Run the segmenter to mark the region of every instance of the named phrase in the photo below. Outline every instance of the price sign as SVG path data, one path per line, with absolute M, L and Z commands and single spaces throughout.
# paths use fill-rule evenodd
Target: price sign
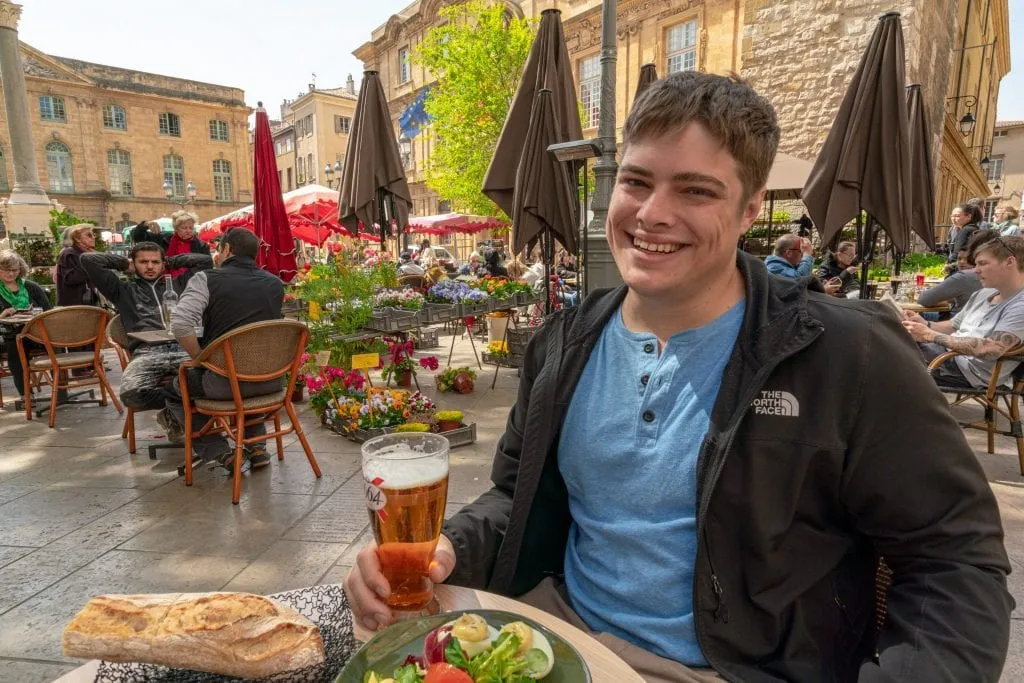
M 353 370 L 376 368 L 380 363 L 379 353 L 367 353 L 365 354 L 354 354 L 352 357 L 351 366 Z
M 326 349 L 325 351 L 321 351 L 316 354 L 316 361 L 317 365 L 323 367 L 328 365 L 330 361 L 331 351 Z

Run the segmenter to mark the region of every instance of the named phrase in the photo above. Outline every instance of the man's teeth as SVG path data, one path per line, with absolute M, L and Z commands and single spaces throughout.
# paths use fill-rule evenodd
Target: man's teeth
M 672 253 L 680 249 L 682 245 L 674 244 L 654 244 L 645 242 L 637 238 L 634 238 L 634 247 L 647 251 L 663 253 Z

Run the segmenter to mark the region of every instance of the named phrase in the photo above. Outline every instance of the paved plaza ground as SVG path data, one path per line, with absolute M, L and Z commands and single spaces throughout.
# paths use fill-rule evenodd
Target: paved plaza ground
M 285 460 L 244 478 L 240 505 L 230 505 L 231 478 L 205 468 L 197 471 L 194 487 L 187 488 L 176 473 L 181 451 L 162 451 L 158 461 L 149 460 L 144 446 L 161 431 L 148 413 L 137 416 L 139 451 L 132 457 L 120 435 L 123 423 L 112 406 L 62 408 L 54 430 L 43 420 L 25 421 L 23 413 L 13 412 L 13 385 L 5 378 L 3 388 L 6 401 L 0 413 L 0 683 L 33 683 L 53 680 L 78 665 L 60 654 L 60 636 L 64 625 L 96 593 L 234 590 L 267 593 L 342 580 L 367 535 L 367 517 L 363 500 L 358 445 L 321 428 L 315 416 L 304 409 L 300 415 L 324 477 L 315 480 L 296 437 L 287 437 Z M 452 451 L 449 496 L 451 513 L 489 487 L 490 462 L 518 386 L 515 370 L 500 370 L 495 390 L 490 388 L 493 369 L 486 365 L 471 395 L 443 394 L 441 406 L 465 410 L 467 421 L 477 422 L 478 443 Z M 1006 545 L 1015 569 L 1009 584 L 1018 603 L 1024 603 L 1024 479 L 1019 474 L 1013 441 L 999 436 L 995 455 L 985 454 L 983 433 L 967 434 L 985 468 L 1000 503 L 1006 530 Z M 1002 680 L 1024 682 L 1024 610 L 1017 609 L 1012 624 L 1010 654 Z M 456 344 L 454 365 L 473 364 L 467 340 Z M 441 336 L 442 348 L 433 350 L 445 365 L 450 337 Z M 435 394 L 429 371 L 420 374 L 425 393 Z M 110 376 L 115 387 L 121 374 L 115 370 Z

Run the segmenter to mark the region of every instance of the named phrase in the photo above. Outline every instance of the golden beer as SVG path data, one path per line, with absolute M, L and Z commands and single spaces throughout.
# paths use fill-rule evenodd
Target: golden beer
M 438 435 L 417 433 L 413 434 L 390 434 L 367 441 L 363 446 L 363 464 L 364 488 L 371 527 L 373 531 L 383 572 L 391 587 L 388 605 L 400 610 L 417 610 L 427 606 L 433 596 L 433 586 L 428 577 L 429 568 L 444 519 L 448 482 L 448 440 Z

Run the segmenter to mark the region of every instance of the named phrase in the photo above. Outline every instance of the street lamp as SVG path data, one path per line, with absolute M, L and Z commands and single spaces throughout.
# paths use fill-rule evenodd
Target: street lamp
M 179 205 L 183 209 L 187 204 L 191 204 L 195 202 L 197 195 L 197 186 L 190 180 L 185 188 L 185 196 L 180 200 L 175 199 L 175 189 L 170 180 L 165 179 L 162 187 L 166 196 L 167 200 Z
M 965 100 L 966 112 L 958 121 L 958 127 L 960 132 L 963 137 L 967 137 L 971 135 L 975 128 L 977 121 L 971 110 L 978 105 L 978 99 L 972 95 L 962 95 L 946 99 L 947 104 L 951 102 L 954 103 L 952 114 L 954 117 L 957 109 L 956 103 L 961 100 Z
M 337 160 L 333 168 L 329 163 L 324 166 L 324 173 L 326 177 L 328 187 L 333 189 L 334 187 L 332 183 L 335 176 L 337 173 L 338 182 L 340 187 L 342 168 L 341 160 Z
M 976 120 L 972 113 L 968 111 L 959 121 L 958 125 L 960 132 L 963 137 L 967 137 L 971 135 L 976 125 Z

